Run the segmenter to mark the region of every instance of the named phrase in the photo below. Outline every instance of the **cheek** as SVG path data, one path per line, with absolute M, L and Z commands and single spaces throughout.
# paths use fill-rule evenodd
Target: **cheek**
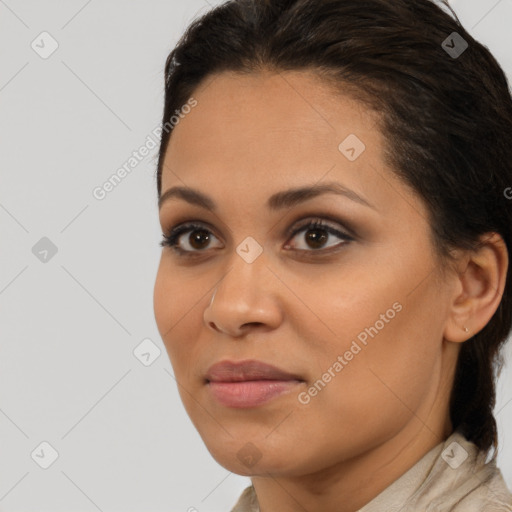
M 199 339 L 199 331 L 203 325 L 202 316 L 207 298 L 204 292 L 209 289 L 204 284 L 204 280 L 193 280 L 184 276 L 162 258 L 155 281 L 153 300 L 154 314 L 156 323 L 162 340 L 165 346 L 175 373 L 181 373 L 190 368 L 189 362 L 194 356 L 195 345 L 193 341 Z
M 201 293 L 201 282 L 194 288 L 194 281 L 186 277 L 185 273 L 169 262 L 169 256 L 163 253 L 155 280 L 154 291 L 154 307 L 155 319 L 161 334 L 164 340 L 169 334 L 170 329 L 182 319 L 186 317 L 187 312 L 191 310 L 204 293 L 204 289 Z
M 175 272 L 168 268 L 169 266 L 162 257 L 155 281 L 153 301 L 155 319 L 161 337 L 171 357 L 174 353 L 174 349 L 173 345 L 179 346 L 179 343 L 173 344 L 172 340 L 176 339 L 176 335 L 182 328 L 181 324 L 186 322 L 187 312 L 197 300 L 192 301 L 187 298 L 186 294 L 189 287 L 184 286 Z
M 373 338 L 369 339 L 365 358 L 361 359 L 362 365 L 359 380 L 363 390 L 366 385 L 366 393 L 362 395 L 366 398 L 368 404 L 382 421 L 386 417 L 390 425 L 410 418 L 432 390 L 432 387 L 439 377 L 442 345 L 435 318 L 424 313 L 425 309 L 420 302 L 404 302 L 402 310 Z
M 366 347 L 355 339 L 360 348 L 356 347 L 351 360 L 345 363 L 342 370 L 337 373 L 333 367 L 334 378 L 325 373 L 316 376 L 322 381 L 331 380 L 325 385 L 317 380 L 309 384 L 316 395 L 310 399 L 309 405 L 300 406 L 302 424 L 311 424 L 312 428 L 323 432 L 325 439 L 330 439 L 322 453 L 322 457 L 353 456 L 392 437 L 411 421 L 418 422 L 418 429 L 422 423 L 414 417 L 425 418 L 420 409 L 428 395 L 439 369 L 433 351 L 427 350 L 427 338 L 422 340 L 409 337 L 409 321 L 399 316 L 406 313 L 404 309 L 374 337 L 369 336 Z M 352 339 L 331 346 L 330 366 L 351 347 Z M 333 438 L 337 447 L 332 446 Z
M 366 283 L 360 281 L 357 288 L 350 288 L 347 280 L 343 284 L 344 295 L 340 298 L 340 293 L 325 294 L 321 303 L 324 308 L 326 322 L 334 332 L 328 332 L 322 328 L 323 336 L 315 338 L 315 330 L 312 323 L 303 333 L 307 332 L 312 341 L 311 346 L 319 364 L 311 376 L 312 384 L 318 381 L 318 391 L 312 399 L 309 408 L 332 416 L 332 425 L 343 425 L 356 436 L 359 428 L 353 418 L 363 418 L 374 428 L 382 430 L 384 425 L 391 431 L 411 417 L 425 398 L 435 381 L 439 378 L 442 343 L 442 299 L 433 284 L 422 286 L 418 293 L 410 294 L 410 281 L 401 282 L 385 279 L 379 284 L 376 279 Z M 325 385 L 317 380 L 328 381 Z
M 175 288 L 171 279 L 169 279 L 169 273 L 164 270 L 163 256 L 162 258 L 156 276 L 153 294 L 153 306 L 155 318 L 161 337 L 165 342 L 165 332 L 169 329 L 172 324 L 172 320 L 171 316 L 173 311 L 173 291 Z

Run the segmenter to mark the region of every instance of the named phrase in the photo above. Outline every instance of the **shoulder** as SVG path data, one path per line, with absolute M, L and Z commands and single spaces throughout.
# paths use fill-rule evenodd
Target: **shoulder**
M 456 433 L 444 444 L 442 454 L 437 460 L 422 490 L 427 492 L 422 495 L 424 499 L 430 497 L 429 503 L 423 502 L 426 512 L 512 512 L 512 494 L 508 488 L 494 458 L 486 463 L 486 455 L 478 450 L 477 446 L 470 442 L 461 433 Z M 458 445 L 457 453 L 464 455 L 455 465 L 448 456 L 453 456 L 453 444 Z
M 453 510 L 455 512 L 512 512 L 512 495 L 505 482 L 502 474 L 493 461 L 487 464 L 490 470 L 488 477 L 477 486 L 460 501 Z
M 244 490 L 239 498 L 237 502 L 230 512 L 259 512 L 259 507 L 254 489 L 255 488 L 251 485 Z

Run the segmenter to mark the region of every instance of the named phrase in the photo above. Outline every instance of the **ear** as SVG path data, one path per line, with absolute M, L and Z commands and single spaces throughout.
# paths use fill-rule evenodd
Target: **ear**
M 443 335 L 446 340 L 454 342 L 463 342 L 472 337 L 485 327 L 496 311 L 500 303 L 504 291 L 508 267 L 508 252 L 503 238 L 498 234 L 493 232 L 480 236 L 480 246 L 474 251 L 466 251 L 459 261 L 454 282 L 454 290 Z M 468 332 L 464 331 L 467 326 Z

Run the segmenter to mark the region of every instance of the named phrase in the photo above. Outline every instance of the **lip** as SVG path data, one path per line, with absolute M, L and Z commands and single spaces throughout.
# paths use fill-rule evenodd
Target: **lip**
M 207 387 L 218 402 L 227 407 L 240 408 L 255 407 L 263 404 L 283 394 L 291 391 L 298 385 L 305 381 L 299 376 L 269 364 L 254 360 L 247 360 L 242 362 L 224 361 L 215 364 L 210 367 L 205 377 Z
M 208 370 L 205 377 L 208 382 L 234 382 L 264 380 L 284 381 L 297 380 L 303 380 L 300 376 L 285 371 L 275 366 L 255 360 L 248 360 L 236 362 L 225 360 L 211 366 Z

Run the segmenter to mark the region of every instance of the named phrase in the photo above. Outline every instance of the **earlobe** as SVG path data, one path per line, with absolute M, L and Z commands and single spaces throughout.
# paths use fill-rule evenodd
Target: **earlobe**
M 503 238 L 498 233 L 487 233 L 480 238 L 480 243 L 477 249 L 465 253 L 459 264 L 457 274 L 454 278 L 456 284 L 443 336 L 446 340 L 459 343 L 466 341 L 483 329 L 497 310 L 503 296 L 508 268 L 508 252 Z

